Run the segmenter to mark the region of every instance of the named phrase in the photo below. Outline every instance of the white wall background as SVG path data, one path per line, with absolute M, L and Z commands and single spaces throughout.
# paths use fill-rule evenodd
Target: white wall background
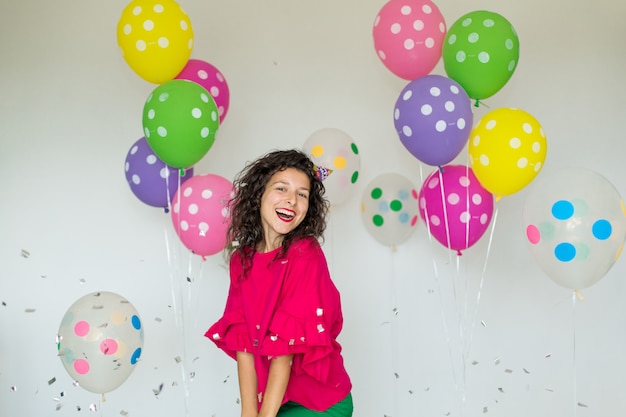
M 584 301 L 575 300 L 571 291 L 555 285 L 533 261 L 524 241 L 521 214 L 528 188 L 501 200 L 490 248 L 488 235 L 458 258 L 430 240 L 424 224 L 395 252 L 377 242 L 363 227 L 360 211 L 361 192 L 371 179 L 392 171 L 410 177 L 418 187 L 432 168 L 423 166 L 404 149 L 393 128 L 393 103 L 406 82 L 392 75 L 379 61 L 373 49 L 372 24 L 384 0 L 315 0 L 216 1 L 180 0 L 196 32 L 192 57 L 212 63 L 227 77 L 232 103 L 213 147 L 196 168 L 196 174 L 214 173 L 231 178 L 246 162 L 271 149 L 299 147 L 316 129 L 333 126 L 350 134 L 361 150 L 361 175 L 351 199 L 333 209 L 324 249 L 344 301 L 345 327 L 341 340 L 354 385 L 355 417 L 447 416 L 614 416 L 626 410 L 626 352 L 625 261 L 621 258 L 600 282 L 583 291 Z M 117 50 L 115 29 L 126 1 L 26 0 L 0 3 L 0 363 L 0 417 L 97 415 L 110 416 L 232 416 L 238 413 L 235 364 L 201 335 L 222 311 L 228 277 L 219 254 L 203 262 L 183 249 L 171 229 L 169 216 L 140 202 L 130 191 L 122 170 L 128 149 L 141 135 L 141 114 L 145 98 L 155 86 L 134 75 Z M 481 9 L 502 13 L 515 27 L 520 39 L 520 65 L 507 85 L 485 103 L 489 108 L 518 107 L 537 117 L 547 134 L 549 149 L 543 174 L 568 166 L 592 168 L 613 183 L 623 197 L 626 193 L 624 158 L 626 87 L 623 77 L 626 3 L 612 0 L 494 1 L 485 0 L 437 1 L 449 27 L 462 14 Z M 102 397 L 74 386 L 57 355 L 55 338 L 63 314 L 78 297 L 99 290 L 114 291 L 130 300 L 144 319 L 146 337 L 143 358 L 124 385 Z M 176 313 L 184 315 L 185 326 L 176 324 Z M 461 345 L 470 351 L 462 364 Z M 487 109 L 476 108 L 476 121 Z M 457 313 L 466 304 L 469 314 Z M 432 73 L 445 74 L 439 65 Z

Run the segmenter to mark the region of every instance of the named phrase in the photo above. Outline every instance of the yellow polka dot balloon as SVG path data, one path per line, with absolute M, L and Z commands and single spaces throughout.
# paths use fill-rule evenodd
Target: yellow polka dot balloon
M 126 62 L 135 73 L 148 82 L 159 84 L 172 79 L 178 75 L 186 64 L 192 52 L 194 36 L 190 20 L 178 3 L 172 0 L 132 0 L 123 11 L 117 27 L 117 41 Z
M 475 175 L 483 187 L 494 195 L 498 201 L 502 196 L 514 194 L 528 185 L 537 175 L 543 167 L 547 151 L 547 145 L 546 136 L 540 123 L 531 115 L 523 110 L 511 108 L 500 108 L 489 112 L 482 117 L 472 131 L 468 144 L 469 162 Z

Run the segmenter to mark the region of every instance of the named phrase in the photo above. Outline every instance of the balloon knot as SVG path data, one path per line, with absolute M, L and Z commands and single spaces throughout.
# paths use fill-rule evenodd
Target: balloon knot
M 179 171 L 179 175 L 182 177 L 184 177 L 185 174 L 185 170 L 182 168 L 180 168 Z
M 457 250 L 457 256 L 462 256 L 462 254 L 461 250 Z
M 474 106 L 477 107 L 479 107 L 480 104 L 479 99 L 476 99 Z
M 438 169 L 440 173 L 444 173 L 445 171 L 444 167 L 442 166 L 438 166 Z
M 168 211 L 170 211 L 168 207 L 164 207 L 164 213 L 166 214 L 170 212 Z

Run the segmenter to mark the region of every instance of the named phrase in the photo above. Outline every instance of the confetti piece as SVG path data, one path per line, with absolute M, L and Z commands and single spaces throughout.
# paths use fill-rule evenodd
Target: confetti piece
M 190 379 L 192 382 L 195 377 L 195 372 L 193 371 L 191 372 L 190 373 Z
M 523 368 L 523 370 L 526 374 L 530 374 L 530 372 L 525 368 Z
M 496 365 L 499 365 L 500 364 L 500 360 L 501 359 L 497 358 L 494 360 L 494 364 Z
M 26 308 L 25 311 L 25 313 L 33 313 L 37 310 L 34 308 Z
M 180 363 L 182 361 L 180 357 L 178 356 L 177 355 L 174 359 L 176 363 Z
M 551 353 L 549 353 L 545 355 L 545 358 L 550 358 L 551 357 Z
M 487 327 L 487 326 L 484 320 L 481 320 L 481 324 L 483 327 Z
M 587 408 L 589 407 L 587 405 L 580 402 L 579 402 L 576 404 L 580 407 Z
M 194 363 L 198 360 L 199 360 L 200 357 L 198 356 L 196 357 L 192 360 L 192 363 Z
M 486 407 L 483 407 L 483 413 L 488 413 L 488 407 L 484 406 Z
M 499 387 L 498 390 L 499 392 L 504 393 L 504 392 L 503 388 Z
M 76 406 L 77 411 L 81 411 L 82 410 L 80 406 L 78 406 L 80 405 Z
M 504 373 L 505 372 L 506 373 L 510 373 L 514 372 L 510 369 L 505 369 Z
M 51 385 L 56 382 L 56 378 L 55 377 L 51 378 L 48 382 L 48 385 Z
M 82 278 L 78 281 L 82 284 L 86 283 L 86 280 L 83 278 Z
M 414 395 L 414 391 L 412 390 L 408 390 L 408 393 L 412 395 L 413 393 Z
M 396 379 L 399 379 L 399 374 L 395 372 L 394 371 L 394 375 Z
M 17 391 L 17 387 L 15 386 L 11 386 L 10 389 L 11 392 L 15 392 Z
M 60 403 L 56 405 L 56 411 L 59 411 L 62 407 L 63 405 Z
M 120 415 L 124 416 L 128 416 L 129 414 L 129 413 L 123 410 L 121 410 L 120 413 Z
M 188 276 L 187 277 L 187 282 L 191 283 L 192 282 L 192 278 Z
M 43 274 L 42 273 L 41 278 L 45 279 L 46 277 L 47 279 L 47 275 Z
M 230 377 L 229 374 L 223 381 L 223 383 L 227 383 L 227 382 Z
M 545 388 L 546 391 L 550 392 L 554 392 L 554 390 L 549 388 Z
M 240 402 L 240 398 L 237 398 L 236 400 L 236 404 L 238 404 L 239 406 Z
M 161 321 L 162 323 L 162 319 L 160 317 L 156 317 L 155 320 L 155 321 L 160 323 Z
M 5 303 L 3 300 L 2 305 L 6 307 L 7 306 L 6 301 Z
M 476 365 L 480 363 L 479 362 L 475 360 L 473 360 L 472 363 L 472 365 Z
M 97 405 L 95 404 L 90 404 L 89 409 L 91 411 L 96 412 L 97 410 Z
M 398 308 L 396 307 L 392 310 L 394 313 L 394 315 L 398 315 Z
M 158 396 L 161 392 L 164 386 L 164 385 L 162 382 L 157 389 L 153 389 L 153 391 L 154 395 L 158 397 Z
M 30 254 L 29 251 L 22 249 L 21 252 L 21 256 L 24 258 L 29 258 Z

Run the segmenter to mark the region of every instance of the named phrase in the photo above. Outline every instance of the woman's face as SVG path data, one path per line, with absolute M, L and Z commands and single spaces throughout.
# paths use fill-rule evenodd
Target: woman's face
M 274 174 L 267 183 L 261 198 L 260 211 L 266 247 L 265 251 L 276 249 L 282 242 L 282 237 L 297 228 L 306 216 L 309 207 L 310 181 L 306 174 L 294 168 L 288 168 Z

